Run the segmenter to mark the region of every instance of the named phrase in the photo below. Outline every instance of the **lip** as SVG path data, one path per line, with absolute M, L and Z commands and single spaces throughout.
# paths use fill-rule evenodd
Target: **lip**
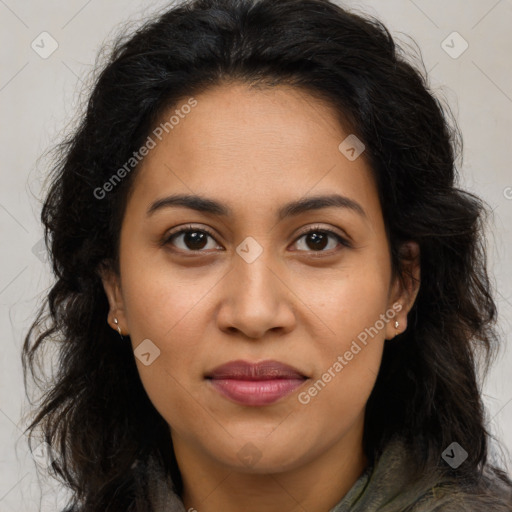
M 219 366 L 205 376 L 215 390 L 227 398 L 242 405 L 261 406 L 273 403 L 289 394 L 302 385 L 309 378 L 293 367 L 277 361 L 269 360 L 253 363 L 241 360 L 235 360 Z

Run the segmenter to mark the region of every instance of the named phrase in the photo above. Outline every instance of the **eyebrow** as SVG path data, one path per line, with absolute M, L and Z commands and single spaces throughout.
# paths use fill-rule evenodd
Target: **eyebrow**
M 296 216 L 305 212 L 332 207 L 343 208 L 351 210 L 363 217 L 367 218 L 366 212 L 360 204 L 354 200 L 338 194 L 333 194 L 329 195 L 322 195 L 309 197 L 290 202 L 282 206 L 278 211 L 277 216 L 279 220 L 289 217 Z M 184 194 L 177 194 L 159 199 L 152 203 L 147 212 L 147 216 L 150 216 L 157 211 L 165 208 L 174 207 L 184 207 L 204 213 L 225 217 L 232 216 L 232 210 L 227 206 L 215 200 L 196 195 Z

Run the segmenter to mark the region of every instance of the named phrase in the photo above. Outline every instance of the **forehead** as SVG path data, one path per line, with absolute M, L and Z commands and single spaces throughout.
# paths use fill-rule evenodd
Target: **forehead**
M 355 160 L 349 160 L 338 147 L 350 134 L 339 121 L 337 112 L 328 104 L 309 95 L 305 91 L 286 86 L 258 89 L 252 89 L 245 85 L 228 85 L 214 88 L 194 97 L 195 105 L 191 109 L 182 106 L 193 104 L 186 96 L 163 115 L 160 123 L 161 140 L 151 133 L 155 146 L 144 159 L 133 184 L 133 196 L 147 206 L 157 198 L 169 193 L 192 193 L 215 198 L 233 207 L 260 208 L 268 208 L 269 204 L 283 203 L 310 194 L 339 193 L 365 204 L 365 210 L 379 209 L 377 192 L 370 171 L 363 154 Z

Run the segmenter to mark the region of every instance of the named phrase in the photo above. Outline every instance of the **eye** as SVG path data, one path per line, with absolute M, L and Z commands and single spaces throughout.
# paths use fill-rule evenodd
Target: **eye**
M 170 234 L 162 241 L 162 245 L 166 245 L 170 244 L 175 246 L 180 250 L 186 252 L 204 252 L 203 249 L 214 249 L 220 247 L 214 243 L 208 248 L 208 237 L 215 241 L 212 233 L 207 229 L 203 227 L 199 228 L 190 225 L 185 228 L 183 228 Z
M 347 247 L 351 246 L 347 240 L 337 233 L 331 230 L 323 228 L 320 226 L 314 226 L 300 236 L 297 240 L 296 244 L 306 248 L 303 250 L 314 252 L 329 252 L 334 249 L 336 249 L 337 244 Z

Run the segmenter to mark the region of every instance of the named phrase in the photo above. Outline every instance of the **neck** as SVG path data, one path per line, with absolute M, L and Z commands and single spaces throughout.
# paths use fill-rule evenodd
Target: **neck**
M 187 511 L 210 512 L 233 512 L 243 510 L 247 512 L 259 512 L 263 510 L 270 512 L 303 512 L 307 510 L 327 511 L 334 507 L 347 493 L 366 467 L 367 461 L 362 448 L 362 417 L 349 432 L 323 452 L 307 460 L 303 459 L 285 471 L 276 470 L 263 473 L 248 472 L 247 468 L 226 466 L 208 457 L 201 451 L 176 434 L 172 433 L 174 449 L 183 482 L 182 500 Z

